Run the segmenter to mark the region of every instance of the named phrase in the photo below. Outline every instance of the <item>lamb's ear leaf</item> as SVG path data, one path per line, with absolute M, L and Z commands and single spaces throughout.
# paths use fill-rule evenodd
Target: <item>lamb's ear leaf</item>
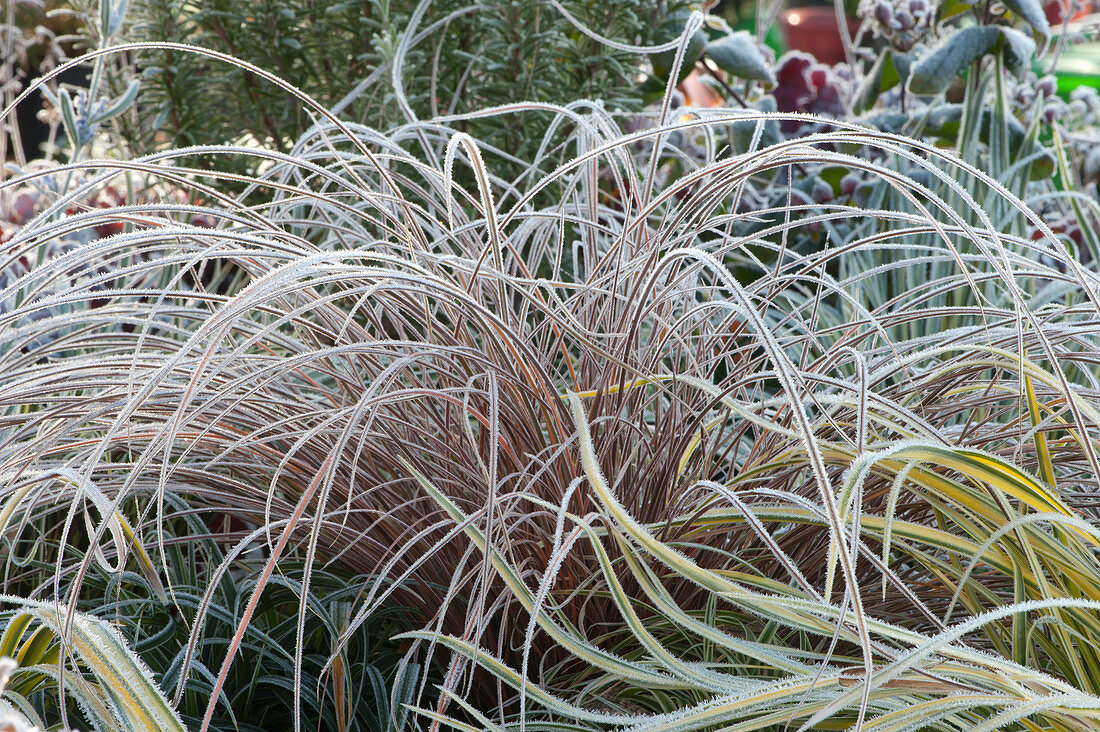
M 1049 38 L 1051 34 L 1050 26 L 1040 0 L 1003 0 L 1004 5 L 1030 25 L 1036 34 L 1045 40 Z
M 857 121 L 871 128 L 892 134 L 902 134 L 913 118 L 910 115 L 886 110 L 878 110 L 860 117 Z M 858 148 L 854 145 L 852 151 Z
M 1035 41 L 1022 32 L 1009 28 L 1001 28 L 1002 37 L 1001 41 L 1003 49 L 1005 64 L 1017 77 L 1022 77 L 1030 68 L 1037 49 Z
M 677 82 L 682 81 L 692 70 L 696 61 L 700 58 L 707 43 L 707 38 L 702 28 L 698 28 L 688 40 L 678 75 Z M 676 12 L 662 25 L 658 35 L 663 40 L 668 40 L 682 35 L 686 29 L 685 25 L 691 21 L 690 13 Z M 674 48 L 651 56 L 654 73 L 660 80 L 667 80 L 678 50 Z
M 683 60 L 679 70 L 677 82 L 681 81 L 689 75 L 695 63 L 700 57 L 706 45 L 706 38 L 702 31 L 698 30 L 689 40 L 685 50 Z M 653 66 L 655 74 L 660 78 L 667 79 L 676 56 L 676 49 L 657 54 L 653 58 Z
M 993 49 L 995 44 L 1002 38 L 1001 28 L 985 26 L 958 29 L 913 64 L 909 81 L 909 88 L 912 93 L 924 95 L 937 94 L 945 91 L 966 67 Z
M 751 34 L 746 31 L 738 31 L 729 34 L 719 40 L 708 43 L 705 48 L 706 55 L 721 69 L 739 78 L 760 81 L 772 87 L 776 82 L 775 76 Z

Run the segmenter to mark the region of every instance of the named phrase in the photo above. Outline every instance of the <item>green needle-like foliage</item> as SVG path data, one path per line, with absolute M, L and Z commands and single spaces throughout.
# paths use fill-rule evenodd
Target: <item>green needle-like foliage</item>
M 587 1 L 506 0 L 362 0 L 281 0 L 247 4 L 234 0 L 132 0 L 126 36 L 133 41 L 173 41 L 221 51 L 276 73 L 329 107 L 339 104 L 345 117 L 383 130 L 412 120 L 473 111 L 519 100 L 564 103 L 577 99 L 600 98 L 610 109 L 638 109 L 638 71 L 645 55 L 616 49 L 584 34 L 570 19 L 622 44 L 646 46 L 666 39 L 665 20 L 687 4 L 682 1 L 591 3 Z M 147 50 L 136 56 L 143 85 L 125 134 L 134 149 L 148 149 L 156 135 L 174 145 L 217 144 L 249 138 L 286 152 L 314 120 L 308 107 L 288 100 L 280 89 L 234 67 L 176 50 Z M 534 111 L 521 116 L 467 123 L 502 149 L 529 155 L 537 148 L 551 115 Z

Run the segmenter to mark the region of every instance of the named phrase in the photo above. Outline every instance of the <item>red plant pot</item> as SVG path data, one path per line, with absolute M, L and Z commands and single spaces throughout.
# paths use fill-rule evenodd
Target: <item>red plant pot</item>
M 779 16 L 779 23 L 788 48 L 809 53 L 820 63 L 832 65 L 846 61 L 845 44 L 837 21 L 835 8 L 830 7 L 805 7 L 785 10 Z M 850 37 L 854 38 L 860 26 L 857 20 L 848 19 L 847 23 Z
M 1067 9 L 1074 5 L 1073 0 L 1053 0 L 1044 4 L 1044 9 L 1048 22 L 1053 26 L 1062 25 L 1065 21 Z M 1084 0 L 1080 3 L 1080 7 L 1070 16 L 1070 21 L 1074 21 L 1079 20 L 1091 14 L 1094 6 L 1093 0 Z

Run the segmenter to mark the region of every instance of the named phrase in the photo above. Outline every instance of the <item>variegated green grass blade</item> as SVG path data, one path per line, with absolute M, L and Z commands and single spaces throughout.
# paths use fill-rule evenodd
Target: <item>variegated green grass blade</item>
M 1039 471 L 1039 475 L 1045 483 L 1056 491 L 1057 483 L 1051 455 L 1044 432 L 1038 429 L 1042 422 L 1042 413 L 1040 405 L 1036 397 L 1034 386 L 1030 375 L 1025 372 L 1024 377 L 1025 390 L 1032 427 L 1035 428 L 1034 441 Z
M 983 495 L 984 489 L 926 472 L 932 485 L 950 485 L 950 490 L 959 494 L 969 493 L 969 505 L 981 507 L 988 517 L 977 521 L 960 513 L 945 512 L 958 520 L 951 528 L 964 528 L 961 532 L 863 513 L 859 515 L 860 533 L 872 540 L 881 541 L 888 526 L 896 537 L 896 550 L 917 560 L 949 587 L 956 586 L 955 597 L 966 600 L 967 610 L 976 615 L 1007 602 L 1091 596 L 1100 588 L 1100 564 L 1092 552 L 1081 551 L 1084 537 L 1095 547 L 1096 528 L 1078 516 L 1057 512 L 1026 514 L 1006 523 L 1004 508 Z M 1004 652 L 1019 663 L 1047 656 L 1064 661 L 1066 675 L 1085 688 L 1094 688 L 1096 662 L 1092 658 L 1093 639 L 1100 638 L 1100 620 L 1092 609 L 1053 607 L 1045 617 L 1062 620 L 1049 624 L 1046 633 L 1032 634 L 1019 615 L 1010 616 L 1011 629 L 998 636 L 997 624 L 988 625 L 986 631 L 1003 640 Z M 753 509 L 760 520 L 786 523 L 822 525 L 822 517 L 804 508 L 780 505 L 755 505 Z M 715 509 L 694 517 L 685 537 L 746 521 L 742 511 L 734 509 Z M 1000 572 L 1014 583 L 1016 592 L 1004 599 L 972 580 L 969 569 L 979 564 Z M 959 565 L 944 561 L 942 552 L 959 560 Z M 683 526 L 679 519 L 672 525 Z
M 53 606 L 41 605 L 33 613 L 54 632 L 60 634 L 67 625 L 69 632 L 65 649 L 80 665 L 90 671 L 107 702 L 114 717 L 113 724 L 125 732 L 186 732 L 182 722 L 154 681 L 148 669 L 115 629 L 107 621 Z
M 59 659 L 60 645 L 53 630 L 41 624 L 24 641 L 23 636 L 35 618 L 31 613 L 19 613 L 11 618 L 0 642 L 0 657 L 11 658 L 21 670 L 14 675 L 7 688 L 11 692 L 25 697 L 33 692 L 48 678 L 48 674 L 23 671 L 29 667 L 37 666 L 46 667 L 56 666 Z
M 11 618 L 0 640 L 0 656 L 14 659 L 19 651 L 20 643 L 25 631 L 32 621 L 34 616 L 30 613 L 20 613 Z

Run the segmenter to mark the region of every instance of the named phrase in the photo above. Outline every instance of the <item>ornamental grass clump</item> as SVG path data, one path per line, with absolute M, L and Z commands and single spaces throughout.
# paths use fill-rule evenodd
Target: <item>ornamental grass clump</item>
M 536 109 L 554 116 L 545 141 L 512 178 L 518 158 L 459 131 L 473 114 L 411 122 L 386 133 L 340 122 L 291 86 L 282 88 L 314 110 L 317 122 L 287 154 L 229 145 L 179 149 L 126 160 L 82 160 L 52 172 L 80 171 L 81 181 L 6 241 L 13 262 L 76 227 L 124 221 L 125 231 L 56 253 L 0 289 L 0 497 L 8 501 L 9 588 L 32 600 L 74 607 L 104 594 L 101 583 L 187 613 L 191 628 L 166 674 L 169 700 L 208 690 L 199 730 L 231 712 L 223 692 L 276 597 L 294 607 L 286 670 L 294 729 L 313 726 L 320 697 L 348 707 L 344 652 L 362 626 L 393 607 L 404 608 L 405 656 L 392 695 L 390 723 L 461 729 L 589 729 L 676 730 L 847 727 L 894 729 L 1096 728 L 1100 711 L 1100 570 L 1096 516 L 1100 280 L 1021 198 L 981 169 L 930 143 L 841 121 L 722 108 L 670 115 L 669 100 L 631 132 L 598 105 L 516 103 L 475 113 L 501 121 Z M 781 205 L 742 205 L 761 177 L 781 186 L 806 162 L 856 173 L 871 193 L 839 200 L 788 195 Z M 91 192 L 138 172 L 176 183 L 206 203 L 139 203 L 62 216 Z M 194 612 L 225 592 L 220 577 L 244 570 L 248 594 L 228 618 Z M 215 665 L 198 664 L 206 626 L 231 622 L 234 629 Z M 214 541 L 216 565 L 180 577 L 178 551 Z M 210 157 L 250 157 L 251 176 L 191 167 Z M 358 578 L 340 608 L 317 601 L 334 576 Z M 812 122 L 817 132 L 769 141 L 766 130 L 784 122 Z M 323 669 L 306 651 L 331 637 Z M 0 186 L 26 185 L 48 173 L 31 170 Z M 1003 220 L 1028 222 L 1037 238 L 1000 226 Z M 733 154 L 726 146 L 735 127 L 749 144 Z M 820 247 L 788 246 L 815 231 Z M 210 583 L 197 602 L 193 578 Z

